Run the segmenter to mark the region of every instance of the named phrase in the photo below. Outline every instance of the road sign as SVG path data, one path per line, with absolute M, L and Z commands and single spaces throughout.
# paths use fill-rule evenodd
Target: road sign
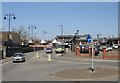
M 89 43 L 93 40 L 92 39 L 90 35 L 88 35 L 87 40 Z

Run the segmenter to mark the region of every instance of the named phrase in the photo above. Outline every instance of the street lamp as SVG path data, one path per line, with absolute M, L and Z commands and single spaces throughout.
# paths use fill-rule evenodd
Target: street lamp
M 10 23 L 12 19 L 16 19 L 15 14 L 11 13 L 6 14 L 4 15 L 4 19 L 7 19 L 9 22 L 9 26 L 7 27 L 9 27 L 8 40 L 11 38 L 9 38 L 10 36 Z
M 79 31 L 78 29 L 77 32 L 75 34 L 75 46 L 77 44 L 77 40 Z
M 8 50 L 8 46 L 11 47 L 10 34 L 10 24 L 12 19 L 16 19 L 15 14 L 9 13 L 7 14 L 5 14 L 3 19 L 7 20 L 5 19 L 7 19 L 9 23 L 8 28 L 9 28 L 8 33 L 8 37 L 6 47 L 6 56 L 10 55 L 10 51 Z
M 63 25 L 58 25 L 61 27 L 61 31 L 62 41 L 62 49 L 66 49 L 64 47 L 64 42 L 63 31 Z M 63 57 L 63 52 L 62 55 Z
M 63 25 L 59 25 L 61 29 L 61 33 L 62 39 L 63 41 Z
M 32 41 L 33 39 L 33 30 L 37 28 L 36 27 L 35 25 L 31 25 L 27 28 L 30 29 L 31 29 L 32 35 Z
M 63 25 L 58 25 L 61 27 L 61 32 L 62 40 L 63 44 L 64 42 L 63 39 L 64 41 L 63 34 Z
M 45 36 L 44 38 L 45 34 L 47 34 L 47 32 L 43 30 L 43 40 L 45 40 Z

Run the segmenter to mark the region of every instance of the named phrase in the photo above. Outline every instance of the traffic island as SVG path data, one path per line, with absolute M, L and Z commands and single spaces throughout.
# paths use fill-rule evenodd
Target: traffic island
M 104 80 L 109 81 L 109 79 L 114 78 L 112 77 L 116 77 L 117 80 L 118 76 L 118 72 L 117 68 L 96 68 L 93 73 L 89 68 L 87 69 L 88 68 L 85 68 L 81 69 L 70 69 L 58 72 L 54 74 L 53 73 L 53 77 L 55 77 L 62 80 L 73 81 L 95 81 L 95 80 L 99 81 L 97 80 L 102 81 Z

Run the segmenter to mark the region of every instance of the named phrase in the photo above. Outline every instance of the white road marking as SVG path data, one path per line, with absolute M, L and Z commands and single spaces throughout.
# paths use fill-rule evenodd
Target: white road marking
M 69 63 L 73 63 L 75 61 L 56 61 L 59 63 L 67 63 L 65 62 Z M 90 63 L 85 63 L 87 62 L 81 63 L 77 62 L 77 63 L 82 64 L 92 64 Z

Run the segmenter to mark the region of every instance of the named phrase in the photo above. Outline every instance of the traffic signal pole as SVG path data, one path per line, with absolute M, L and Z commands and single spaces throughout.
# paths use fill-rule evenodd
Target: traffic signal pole
M 92 46 L 92 50 L 91 63 L 91 68 L 90 68 L 93 73 L 94 69 L 94 51 L 93 38 L 89 35 L 88 34 L 87 41 L 89 42 L 89 46 L 91 42 Z
M 93 40 L 92 41 L 92 61 L 91 59 L 92 63 L 92 67 L 91 70 L 93 73 L 94 69 L 94 51 Z

